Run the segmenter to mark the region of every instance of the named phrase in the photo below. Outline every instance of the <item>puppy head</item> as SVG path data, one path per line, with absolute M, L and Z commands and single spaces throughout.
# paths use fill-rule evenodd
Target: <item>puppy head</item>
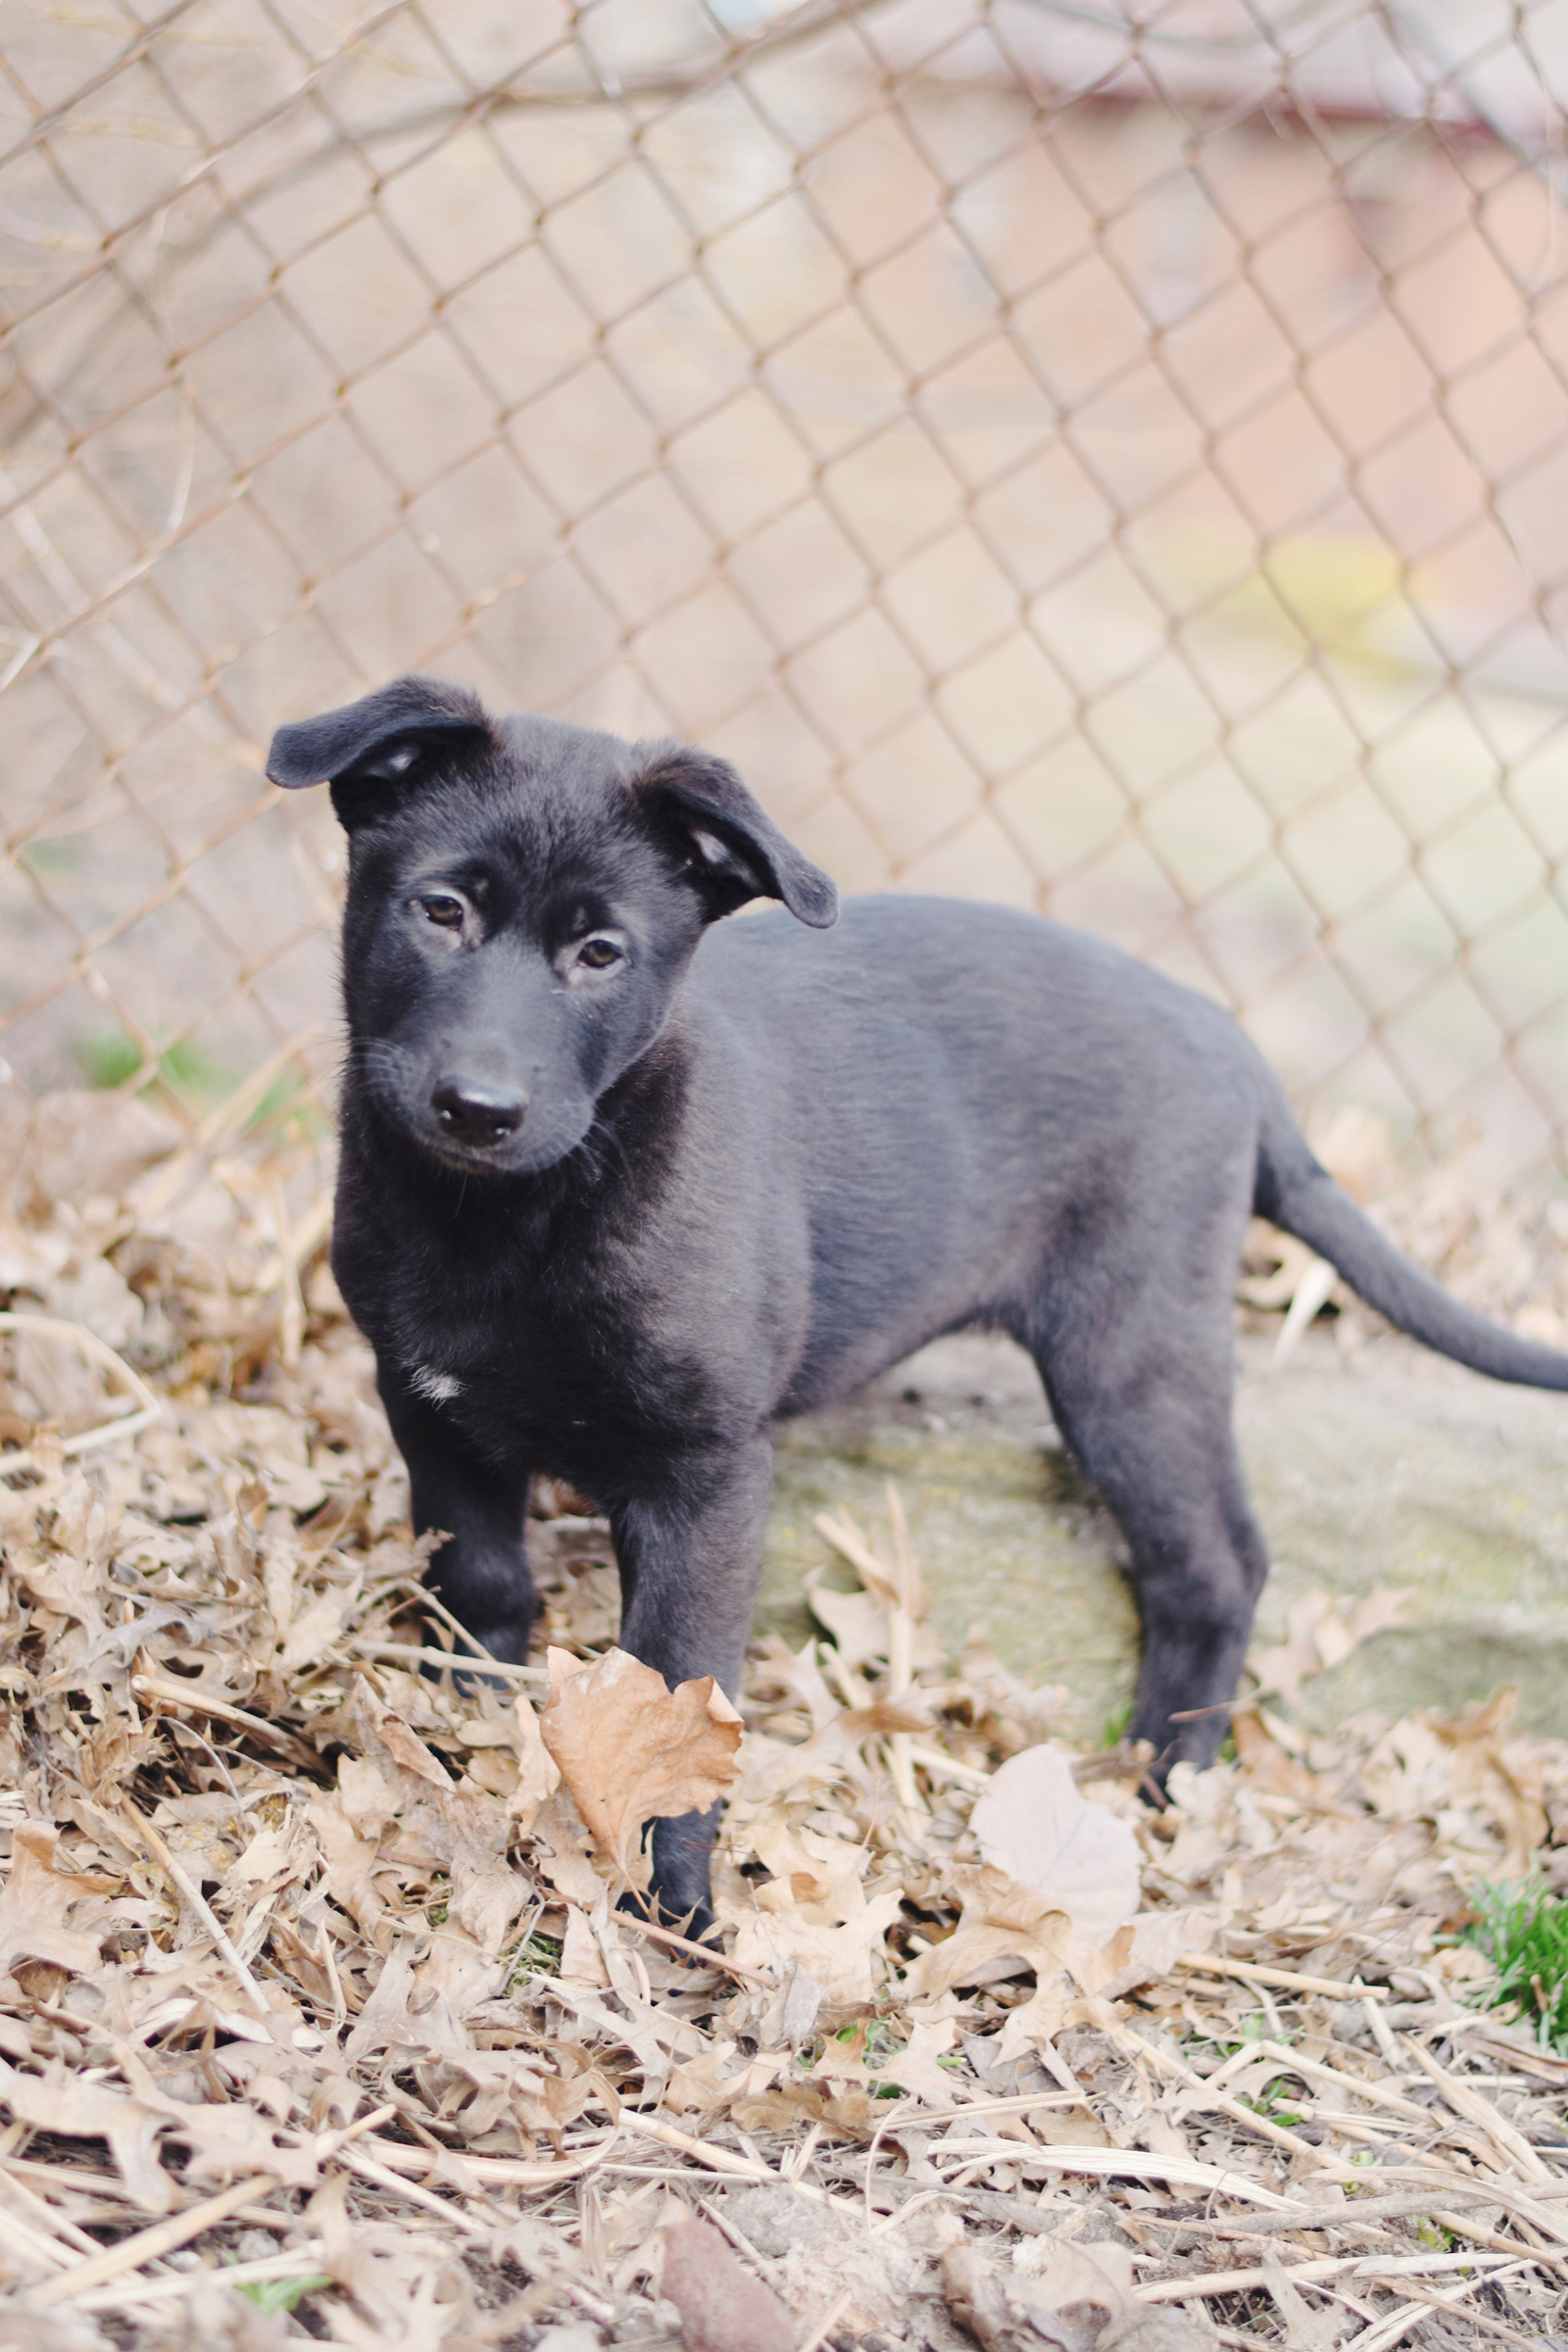
M 269 758 L 269 777 L 287 789 L 326 780 L 351 844 L 342 966 L 355 1079 L 381 1112 L 431 1158 L 466 1172 L 530 1175 L 564 1160 L 587 1136 L 602 1099 L 669 1026 L 682 979 L 706 925 L 759 897 L 773 897 L 814 928 L 835 920 L 835 886 L 784 839 L 726 762 L 670 743 L 630 747 L 610 736 L 537 717 L 494 720 L 466 689 L 413 676 L 343 710 L 277 730 Z

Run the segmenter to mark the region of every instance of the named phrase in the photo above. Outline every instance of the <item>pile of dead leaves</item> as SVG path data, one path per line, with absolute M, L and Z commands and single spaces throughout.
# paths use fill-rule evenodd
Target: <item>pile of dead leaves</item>
M 1138 1755 L 1082 1755 L 977 1635 L 959 1659 L 940 1654 L 896 1495 L 881 1530 L 821 1522 L 858 1590 L 812 1589 L 821 1640 L 758 1649 L 740 1718 L 707 1683 L 673 1691 L 614 1647 L 615 1585 L 605 1528 L 576 1497 L 544 1492 L 531 1535 L 547 1602 L 539 1663 L 474 1682 L 444 1665 L 452 1632 L 427 1603 L 368 1364 L 323 1268 L 325 1166 L 312 1148 L 214 1159 L 141 1104 L 78 1097 L 11 1110 L 0 1264 L 12 1310 L 0 1325 L 0 2346 L 276 2347 L 299 2337 L 361 2347 L 676 2345 L 715 2352 L 860 2345 L 1147 2352 L 1259 2337 L 1304 2352 L 1548 2336 L 1560 2324 L 1568 2235 L 1563 2063 L 1475 1997 L 1487 1964 L 1460 1936 L 1475 1882 L 1568 1872 L 1568 1748 L 1513 1736 L 1505 1697 L 1464 1722 L 1357 1723 L 1309 1740 L 1290 1727 L 1298 1683 L 1386 1623 L 1397 1602 L 1301 1605 L 1283 1648 L 1258 1658 L 1232 1763 L 1175 1777 L 1167 1810 L 1142 1801 Z M 715 1888 L 728 1958 L 696 1964 L 614 1907 L 641 1872 L 640 1823 L 728 1796 Z

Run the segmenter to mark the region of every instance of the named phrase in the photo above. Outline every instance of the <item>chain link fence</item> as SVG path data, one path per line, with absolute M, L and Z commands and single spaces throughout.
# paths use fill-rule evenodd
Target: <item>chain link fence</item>
M 1401 1142 L 1517 1190 L 1552 1166 L 1568 1124 L 1567 416 L 1562 137 L 1568 6 L 1481 0 L 182 0 L 142 21 L 119 0 L 10 0 L 0 93 L 0 301 L 7 318 L 0 457 L 0 664 L 5 706 L 0 1045 L 25 1086 L 159 1080 L 195 1122 L 246 1075 L 330 1062 L 337 840 L 325 806 L 270 793 L 260 770 L 270 728 L 417 666 L 466 679 L 492 699 L 635 734 L 676 731 L 731 756 L 777 818 L 850 889 L 925 888 L 1028 904 L 1111 937 L 1234 1005 L 1312 1116 L 1359 1103 Z

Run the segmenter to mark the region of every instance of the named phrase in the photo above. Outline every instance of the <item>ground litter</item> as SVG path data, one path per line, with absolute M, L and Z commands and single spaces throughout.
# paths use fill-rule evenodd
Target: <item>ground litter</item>
M 1524 2005 L 1485 2007 L 1491 1962 L 1466 1936 L 1478 1885 L 1568 1888 L 1568 1744 L 1517 1736 L 1506 1690 L 1457 1720 L 1360 1718 L 1314 1737 L 1292 1721 L 1302 1683 L 1399 1618 L 1400 1594 L 1298 1604 L 1285 1644 L 1254 1657 L 1224 1762 L 1148 1803 L 1139 1752 L 1085 1743 L 1064 1690 L 1029 1688 L 975 1632 L 956 1655 L 941 1651 L 897 1491 L 876 1523 L 822 1519 L 846 1590 L 812 1580 L 813 1641 L 756 1644 L 739 1714 L 705 1683 L 673 1691 L 618 1649 L 609 1534 L 587 1500 L 541 1481 L 530 1536 L 545 1601 L 536 1662 L 478 1681 L 446 1663 L 454 1632 L 428 1600 L 369 1361 L 326 1271 L 328 1146 L 299 1121 L 246 1142 L 218 1116 L 196 1142 L 143 1099 L 0 1097 L 0 2347 L 259 2352 L 302 2340 L 414 2351 L 682 2345 L 690 2352 L 972 2346 L 992 2352 L 1176 2352 L 1255 2340 L 1301 2352 L 1568 2339 L 1568 2061 L 1538 2039 Z M 727 1796 L 714 1883 L 725 1959 L 688 1954 L 615 1908 L 643 1872 L 640 1822 Z

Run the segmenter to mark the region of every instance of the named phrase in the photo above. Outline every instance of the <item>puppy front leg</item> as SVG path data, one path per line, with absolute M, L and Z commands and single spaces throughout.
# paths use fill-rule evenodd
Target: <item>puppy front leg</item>
M 611 1513 L 622 1587 L 621 1646 L 662 1674 L 669 1687 L 710 1673 L 732 1702 L 738 1694 L 761 1562 L 763 1535 L 773 1477 L 772 1446 L 760 1435 L 734 1446 L 684 1456 L 666 1465 L 656 1487 L 623 1499 Z M 714 1927 L 710 1888 L 710 1856 L 721 1809 L 660 1820 L 653 1827 L 649 1905 L 654 1916 L 699 1939 Z
M 397 1368 L 378 1369 L 378 1384 L 391 1428 L 410 1474 L 413 1522 L 416 1535 L 440 1530 L 449 1540 L 435 1549 L 425 1573 L 425 1584 L 463 1625 L 494 1657 L 509 1663 L 525 1663 L 535 1603 L 524 1540 L 529 1482 L 527 1469 L 499 1470 L 477 1458 L 444 1415 L 444 1408 L 414 1392 Z

